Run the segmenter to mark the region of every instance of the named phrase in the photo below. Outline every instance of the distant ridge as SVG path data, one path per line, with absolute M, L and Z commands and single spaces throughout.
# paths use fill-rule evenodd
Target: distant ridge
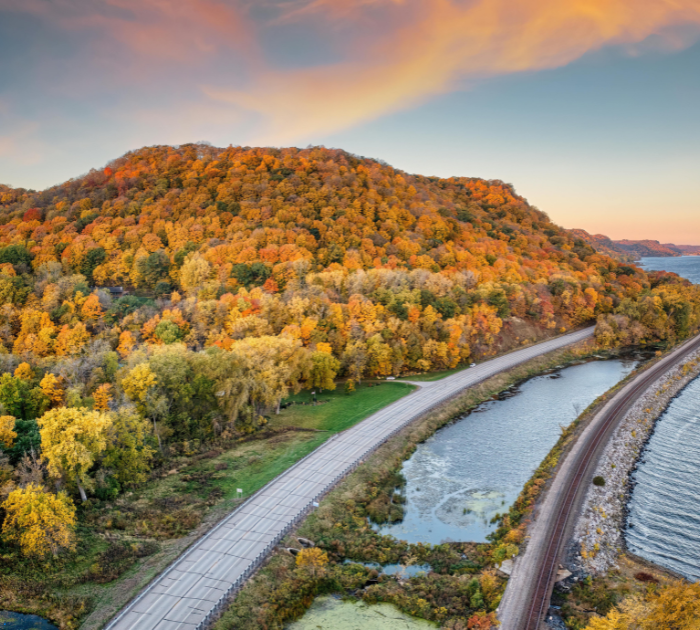
M 620 259 L 630 261 L 645 257 L 677 257 L 687 255 L 700 255 L 700 246 L 690 245 L 662 244 L 656 240 L 631 240 L 625 239 L 615 241 L 604 235 L 599 234 L 593 235 L 582 229 L 573 229 L 569 231 L 577 238 L 582 239 L 601 253 Z

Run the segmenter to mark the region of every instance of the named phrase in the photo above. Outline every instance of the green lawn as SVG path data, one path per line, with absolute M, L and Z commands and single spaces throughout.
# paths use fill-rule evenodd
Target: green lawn
M 272 427 L 292 426 L 317 429 L 334 433 L 345 430 L 375 412 L 403 397 L 416 388 L 411 385 L 397 381 L 384 381 L 386 382 L 364 384 L 357 386 L 357 391 L 347 395 L 340 384 L 336 390 L 317 392 L 317 398 L 320 404 L 313 406 L 310 392 L 304 391 L 283 401 L 296 403 L 283 410 L 270 421 Z

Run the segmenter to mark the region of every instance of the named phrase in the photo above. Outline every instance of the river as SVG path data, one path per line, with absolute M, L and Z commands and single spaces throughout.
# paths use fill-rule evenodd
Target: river
M 642 258 L 639 263 L 642 268 L 649 271 L 660 270 L 677 273 L 679 275 L 689 280 L 695 284 L 700 284 L 700 256 L 684 256 L 682 257 L 658 257 Z
M 517 497 L 523 486 L 556 442 L 560 434 L 560 428 L 568 425 L 593 401 L 625 377 L 637 365 L 638 357 L 583 363 L 530 379 L 495 400 L 487 402 L 437 432 L 417 449 L 403 467 L 406 502 L 404 519 L 399 523 L 378 527 L 378 531 L 412 543 L 425 542 L 436 544 L 446 541 L 483 542 L 496 527 L 489 522 L 498 513 L 505 512 Z
M 654 432 L 641 456 L 641 462 L 631 479 L 636 483 L 631 496 L 626 540 L 630 551 L 653 562 L 671 569 L 691 579 L 700 580 L 700 503 L 697 498 L 700 490 L 700 378 L 690 383 L 672 402 L 657 422 Z
M 700 504 L 698 500 L 700 489 L 700 379 L 695 379 L 672 402 L 656 423 L 654 432 L 641 456 L 639 466 L 631 477 L 635 483 L 628 507 L 629 513 L 626 541 L 630 551 L 653 562 L 671 569 L 691 579 L 700 580 Z M 672 271 L 700 285 L 700 257 L 689 257 L 675 258 L 645 258 L 640 262 L 645 269 Z

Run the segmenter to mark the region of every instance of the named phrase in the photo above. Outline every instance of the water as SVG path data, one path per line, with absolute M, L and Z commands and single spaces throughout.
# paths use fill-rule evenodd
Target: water
M 409 578 L 427 574 L 433 569 L 429 564 L 411 565 L 390 564 L 382 565 L 378 563 L 368 562 L 359 562 L 348 559 L 346 559 L 343 564 L 360 564 L 367 568 L 376 570 L 387 575 L 398 575 L 404 578 Z
M 662 258 L 656 257 L 640 259 L 640 266 L 646 270 L 661 270 L 675 273 L 689 280 L 695 284 L 700 284 L 700 256 L 686 256 L 682 257 L 674 257 Z
M 653 562 L 671 569 L 693 580 L 700 580 L 700 468 L 700 377 L 689 384 L 678 397 L 674 399 L 658 421 L 654 432 L 642 455 L 640 464 L 632 479 L 636 482 L 629 505 L 629 522 L 632 526 L 627 529 L 626 538 L 629 549 L 634 553 Z
M 324 596 L 317 598 L 302 619 L 286 626 L 288 630 L 433 630 L 438 626 L 425 620 L 415 618 L 403 613 L 397 608 L 390 604 L 374 604 L 370 606 L 362 602 L 343 601 L 334 597 Z
M 39 616 L 22 614 L 13 612 L 4 611 L 0 611 L 0 629 L 5 630 L 58 630 L 58 628 Z
M 584 363 L 531 379 L 498 400 L 486 402 L 462 418 L 438 431 L 417 449 L 403 467 L 406 484 L 405 518 L 402 522 L 376 528 L 381 532 L 412 543 L 425 542 L 436 544 L 447 541 L 482 542 L 496 527 L 489 522 L 496 514 L 506 512 L 535 470 L 559 438 L 560 428 L 568 425 L 592 402 L 631 372 L 638 363 L 633 358 Z

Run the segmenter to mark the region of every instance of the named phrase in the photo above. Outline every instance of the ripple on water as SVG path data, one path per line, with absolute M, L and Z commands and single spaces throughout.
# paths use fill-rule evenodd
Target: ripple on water
M 657 564 L 667 567 L 691 579 L 700 580 L 700 438 L 700 377 L 692 382 L 673 400 L 657 422 L 655 430 L 644 451 L 638 468 L 633 475 L 634 486 L 629 505 L 629 515 L 626 539 L 630 551 Z
M 560 434 L 560 427 L 568 425 L 593 401 L 627 375 L 637 364 L 632 360 L 611 360 L 591 362 L 566 368 L 554 374 L 541 376 L 528 380 L 516 390 L 498 400 L 487 402 L 454 423 L 441 429 L 419 447 L 402 468 L 406 481 L 406 512 L 402 522 L 377 528 L 379 532 L 412 542 L 472 541 L 481 543 L 495 527 L 490 522 L 495 514 L 505 512 L 514 501 L 525 483 L 556 442 Z

